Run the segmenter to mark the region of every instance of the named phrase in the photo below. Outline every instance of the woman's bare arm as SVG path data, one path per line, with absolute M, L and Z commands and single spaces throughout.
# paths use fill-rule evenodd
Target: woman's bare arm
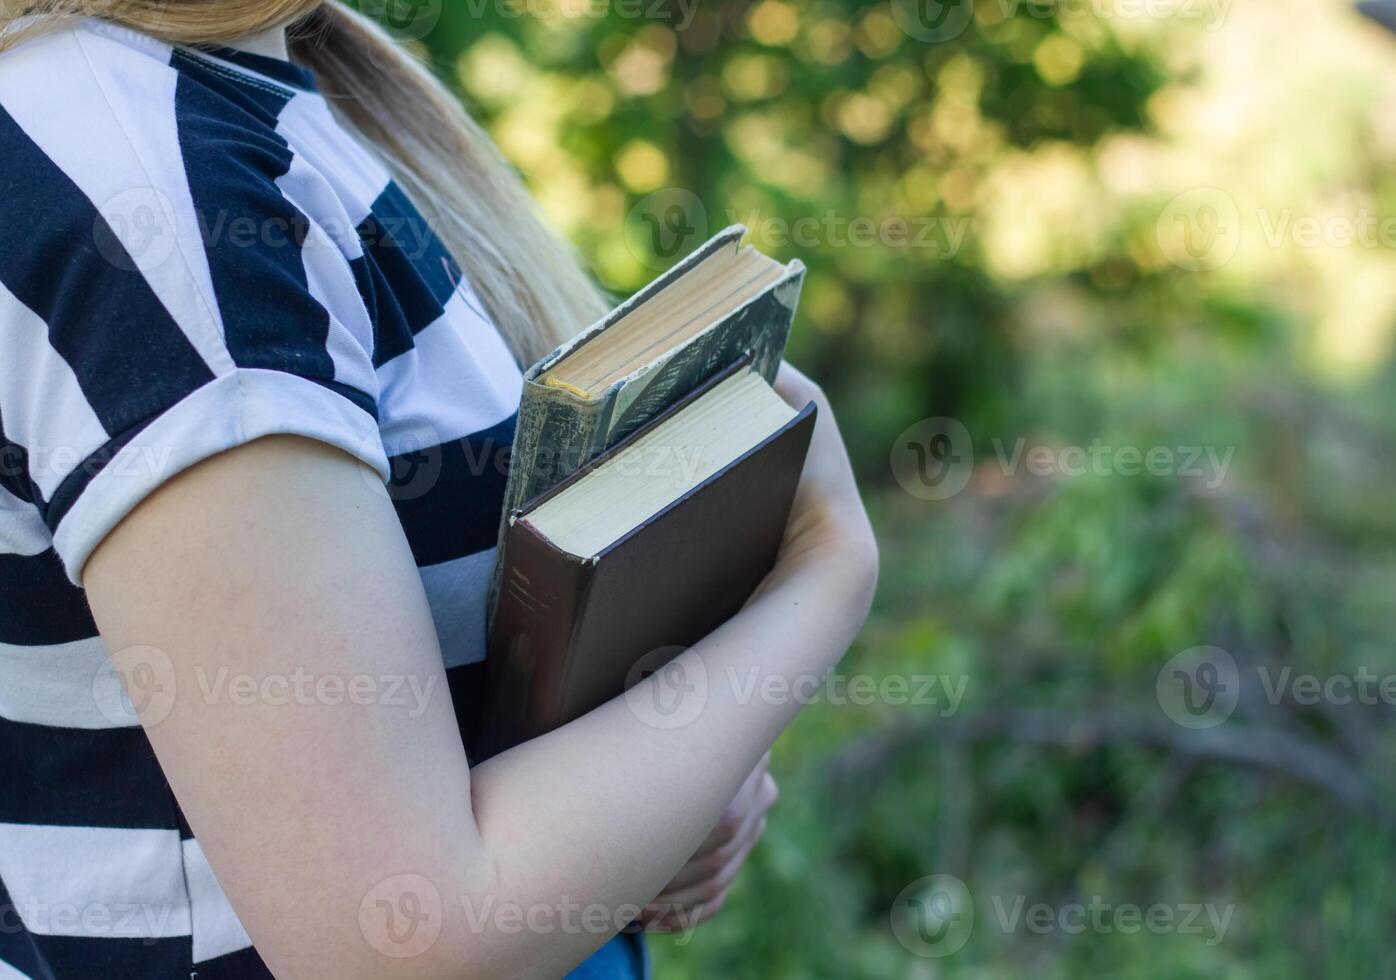
M 165 485 L 110 535 L 87 565 L 85 582 L 96 619 L 113 655 L 135 646 L 159 648 L 174 666 L 175 699 L 154 699 L 142 717 L 169 780 L 237 912 L 273 974 L 296 980 L 369 980 L 559 976 L 588 955 L 664 886 L 700 844 L 796 709 L 797 698 L 751 698 L 750 677 L 819 675 L 838 660 L 864 619 L 875 579 L 876 554 L 827 402 L 780 564 L 745 611 L 680 658 L 690 678 L 707 677 L 707 695 L 688 724 L 665 728 L 636 706 L 664 681 L 657 677 L 564 728 L 468 770 L 452 711 L 430 611 L 395 512 L 371 473 L 335 450 L 295 438 L 269 438 L 214 458 Z M 395 683 L 400 691 L 431 691 L 422 710 L 381 697 Z M 794 402 L 818 391 L 788 372 L 781 387 Z

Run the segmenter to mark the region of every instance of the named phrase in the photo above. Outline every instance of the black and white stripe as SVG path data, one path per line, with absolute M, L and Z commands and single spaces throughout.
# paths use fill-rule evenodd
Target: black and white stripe
M 206 457 L 270 433 L 294 433 L 336 445 L 378 470 L 388 485 L 431 601 L 453 692 L 466 707 L 475 699 L 484 647 L 484 604 L 521 380 L 515 362 L 453 259 L 377 158 L 338 126 L 308 73 L 287 63 L 227 49 L 187 52 L 111 25 L 88 20 L 0 55 L 0 322 L 0 980 L 254 978 L 267 975 L 187 826 L 129 704 L 101 676 L 111 668 L 80 586 L 82 566 L 102 537 L 156 486 Z

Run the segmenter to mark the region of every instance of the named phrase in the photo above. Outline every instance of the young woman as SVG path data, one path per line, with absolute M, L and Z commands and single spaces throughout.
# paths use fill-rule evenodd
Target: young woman
M 644 954 L 627 921 L 680 929 L 714 912 L 762 828 L 774 795 L 764 755 L 799 705 L 748 698 L 728 677 L 820 675 L 837 661 L 865 617 L 876 576 L 876 550 L 829 406 L 811 383 L 785 368 L 779 388 L 792 403 L 819 402 L 820 423 L 778 566 L 745 610 L 677 661 L 688 676 L 709 678 L 701 710 L 683 727 L 653 726 L 622 697 L 558 731 L 469 769 L 459 730 L 476 716 L 485 596 L 520 379 L 519 367 L 591 320 L 605 305 L 564 248 L 541 227 L 513 173 L 447 93 L 373 25 L 337 2 L 303 0 L 0 0 L 0 590 L 0 978 L 72 980 L 402 980 L 641 975 Z M 664 677 L 646 679 L 637 694 L 655 696 Z

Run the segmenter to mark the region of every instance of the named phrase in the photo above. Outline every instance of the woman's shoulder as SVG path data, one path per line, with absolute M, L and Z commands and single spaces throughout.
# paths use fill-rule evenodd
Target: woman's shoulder
M 179 191 L 190 179 L 185 161 L 198 142 L 217 138 L 219 154 L 229 163 L 217 171 L 270 184 L 277 178 L 275 115 L 265 104 L 280 89 L 208 61 L 203 85 L 195 73 L 205 64 L 200 58 L 145 35 L 111 24 L 87 20 L 35 34 L 0 52 L 0 143 L 8 151 L 0 157 L 0 185 L 7 188 L 6 210 L 15 195 L 25 194 L 46 199 L 51 226 L 72 227 L 65 217 L 87 220 L 89 208 L 82 199 L 104 215 L 121 214 L 125 206 Z
M 86 139 L 83 144 L 94 157 L 109 149 L 105 140 L 122 137 L 122 127 L 143 128 L 174 104 L 178 71 L 174 65 L 174 48 L 149 36 L 114 25 L 87 19 L 47 28 L 34 21 L 13 31 L 12 40 L 0 52 L 0 109 L 27 129 L 46 130 L 65 128 Z
M 290 153 L 267 103 L 280 88 L 122 27 L 88 20 L 38 34 L 0 53 L 0 213 L 9 227 L 23 231 L 0 242 L 0 289 L 34 312 L 98 298 L 115 285 L 157 295 L 165 306 L 184 311 L 193 292 L 209 293 L 210 265 L 236 266 L 226 279 L 250 279 L 257 258 L 245 244 L 259 244 L 267 227 L 291 236 L 302 220 L 277 183 L 287 172 Z M 211 237 L 234 237 L 235 248 L 208 255 Z M 212 297 L 193 305 L 200 309 L 213 303 Z M 8 317 L 0 303 L 0 328 Z

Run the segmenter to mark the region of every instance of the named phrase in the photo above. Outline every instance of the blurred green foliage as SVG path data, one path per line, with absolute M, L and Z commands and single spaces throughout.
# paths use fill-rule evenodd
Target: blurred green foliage
M 624 294 L 654 276 L 683 245 L 739 220 L 761 249 L 811 268 L 792 356 L 831 391 L 884 547 L 883 585 L 872 621 L 841 671 L 884 679 L 932 675 L 965 681 L 963 704 L 821 704 L 807 710 L 777 750 L 784 797 L 764 843 L 722 916 L 693 935 L 654 941 L 660 977 L 1373 977 L 1393 975 L 1392 705 L 1268 699 L 1257 677 L 1396 672 L 1390 636 L 1396 464 L 1390 348 L 1396 293 L 1389 242 L 1306 241 L 1292 226 L 1392 213 L 1396 52 L 1334 0 L 1263 0 L 1178 4 L 1172 16 L 1129 15 L 1130 3 L 980 0 L 953 38 L 919 40 L 912 5 L 832 0 L 471 0 L 448 4 L 424 43 L 606 285 Z M 1209 905 L 1232 912 L 1225 934 L 1005 926 L 996 909 L 1013 902 Z M 1241 703 L 1222 725 L 1198 733 L 1168 721 L 1154 686 L 1169 658 L 1198 645 L 1222 646 L 1240 667 Z M 919 959 L 897 942 L 888 915 L 903 887 L 934 872 L 964 879 L 977 916 L 967 946 L 949 956 Z M 899 487 L 889 463 L 915 421 L 949 417 L 963 424 L 973 465 L 962 493 L 928 502 Z M 1212 450 L 1200 473 L 1071 472 L 1013 462 L 1015 450 L 1093 446 Z M 1221 227 L 1219 253 L 1195 244 Z

